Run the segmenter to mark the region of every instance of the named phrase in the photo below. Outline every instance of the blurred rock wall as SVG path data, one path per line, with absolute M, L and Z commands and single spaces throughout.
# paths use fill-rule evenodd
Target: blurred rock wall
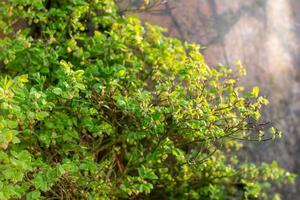
M 203 53 L 208 64 L 213 65 L 220 63 L 230 66 L 237 60 L 241 60 L 247 69 L 248 74 L 242 81 L 248 88 L 258 85 L 261 89 L 263 94 L 267 96 L 271 104 L 264 112 L 265 117 L 284 132 L 283 140 L 263 143 L 247 144 L 243 156 L 248 160 L 256 162 L 277 160 L 280 166 L 299 174 L 300 170 L 300 54 L 300 0 L 294 0 L 180 0 L 169 0 L 168 2 L 150 11 L 140 14 L 141 19 L 167 28 L 169 35 L 177 37 L 182 40 L 199 43 L 206 47 Z M 284 194 L 284 199 L 300 199 L 300 183 L 299 178 L 296 186 L 287 186 L 281 189 Z

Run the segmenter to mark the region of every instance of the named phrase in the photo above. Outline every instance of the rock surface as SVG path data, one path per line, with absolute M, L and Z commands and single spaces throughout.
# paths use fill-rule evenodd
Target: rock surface
M 267 96 L 272 104 L 265 110 L 264 114 L 273 124 L 284 132 L 284 139 L 273 142 L 247 144 L 244 155 L 246 159 L 256 162 L 277 160 L 279 165 L 295 173 L 300 174 L 300 77 L 300 12 L 300 0 L 254 0 L 250 1 L 240 0 L 171 0 L 152 11 L 140 14 L 141 19 L 167 28 L 169 35 L 177 37 L 182 40 L 199 43 L 207 48 L 203 51 L 207 62 L 211 65 L 222 63 L 230 66 L 237 60 L 241 60 L 248 71 L 247 77 L 241 81 L 249 88 L 257 85 L 262 89 L 262 93 Z M 298 183 L 294 186 L 288 186 L 281 188 L 285 199 L 300 199 L 300 181 L 298 177 Z

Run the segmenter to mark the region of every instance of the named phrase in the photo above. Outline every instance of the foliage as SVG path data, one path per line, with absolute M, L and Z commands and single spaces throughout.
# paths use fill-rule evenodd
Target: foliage
M 0 2 L 0 29 L 3 36 L 0 42 L 1 79 L 0 84 L 0 199 L 145 199 L 244 199 L 267 198 L 266 192 L 272 183 L 294 182 L 294 175 L 277 167 L 276 163 L 256 165 L 239 161 L 234 154 L 242 147 L 238 140 L 267 140 L 280 134 L 273 127 L 269 134 L 264 124 L 260 120 L 260 107 L 269 102 L 259 95 L 259 90 L 256 86 L 251 92 L 243 92 L 243 88 L 238 86 L 236 74 L 245 72 L 239 65 L 233 70 L 224 66 L 213 68 L 206 65 L 197 45 L 185 43 L 173 38 L 165 37 L 161 28 L 147 24 L 143 25 L 135 17 L 125 17 L 119 14 L 116 6 L 112 0 L 9 0 Z

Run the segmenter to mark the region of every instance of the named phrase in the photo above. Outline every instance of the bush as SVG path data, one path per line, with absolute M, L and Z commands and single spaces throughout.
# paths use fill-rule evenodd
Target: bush
M 276 163 L 256 165 L 239 161 L 235 155 L 242 145 L 237 140 L 268 140 L 279 135 L 278 131 L 272 128 L 264 134 L 266 127 L 260 120 L 260 107 L 269 102 L 259 95 L 259 90 L 256 86 L 251 92 L 243 92 L 243 88 L 237 85 L 237 72 L 245 73 L 238 63 L 234 70 L 223 66 L 212 68 L 206 65 L 197 45 L 185 43 L 173 38 L 165 37 L 161 28 L 147 24 L 143 25 L 135 17 L 125 17 L 119 14 L 116 6 L 112 0 L 6 0 L 0 2 L 0 28 L 2 36 L 0 43 L 1 78 L 0 83 L 0 174 L 0 199 L 184 199 L 244 199 L 267 198 L 267 191 L 271 183 L 293 182 L 295 176 L 277 167 Z

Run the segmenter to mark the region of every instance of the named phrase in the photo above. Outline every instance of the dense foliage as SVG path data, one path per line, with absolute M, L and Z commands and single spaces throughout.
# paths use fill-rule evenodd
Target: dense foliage
M 275 129 L 266 130 L 266 124 L 260 122 L 260 107 L 269 102 L 259 95 L 258 87 L 249 92 L 244 92 L 242 87 L 238 86 L 236 74 L 245 72 L 238 63 L 234 70 L 221 65 L 214 68 L 207 66 L 199 50 L 199 45 L 183 43 L 176 39 L 164 36 L 163 29 L 148 24 L 142 25 L 137 18 L 121 16 L 113 0 L 4 0 L 0 4 L 0 50 L 1 72 L 0 91 L 0 199 L 207 199 L 246 199 L 267 198 L 266 192 L 272 183 L 293 182 L 295 176 L 277 167 L 276 163 L 256 165 L 239 161 L 235 155 L 242 145 L 237 140 L 268 140 L 281 134 Z

